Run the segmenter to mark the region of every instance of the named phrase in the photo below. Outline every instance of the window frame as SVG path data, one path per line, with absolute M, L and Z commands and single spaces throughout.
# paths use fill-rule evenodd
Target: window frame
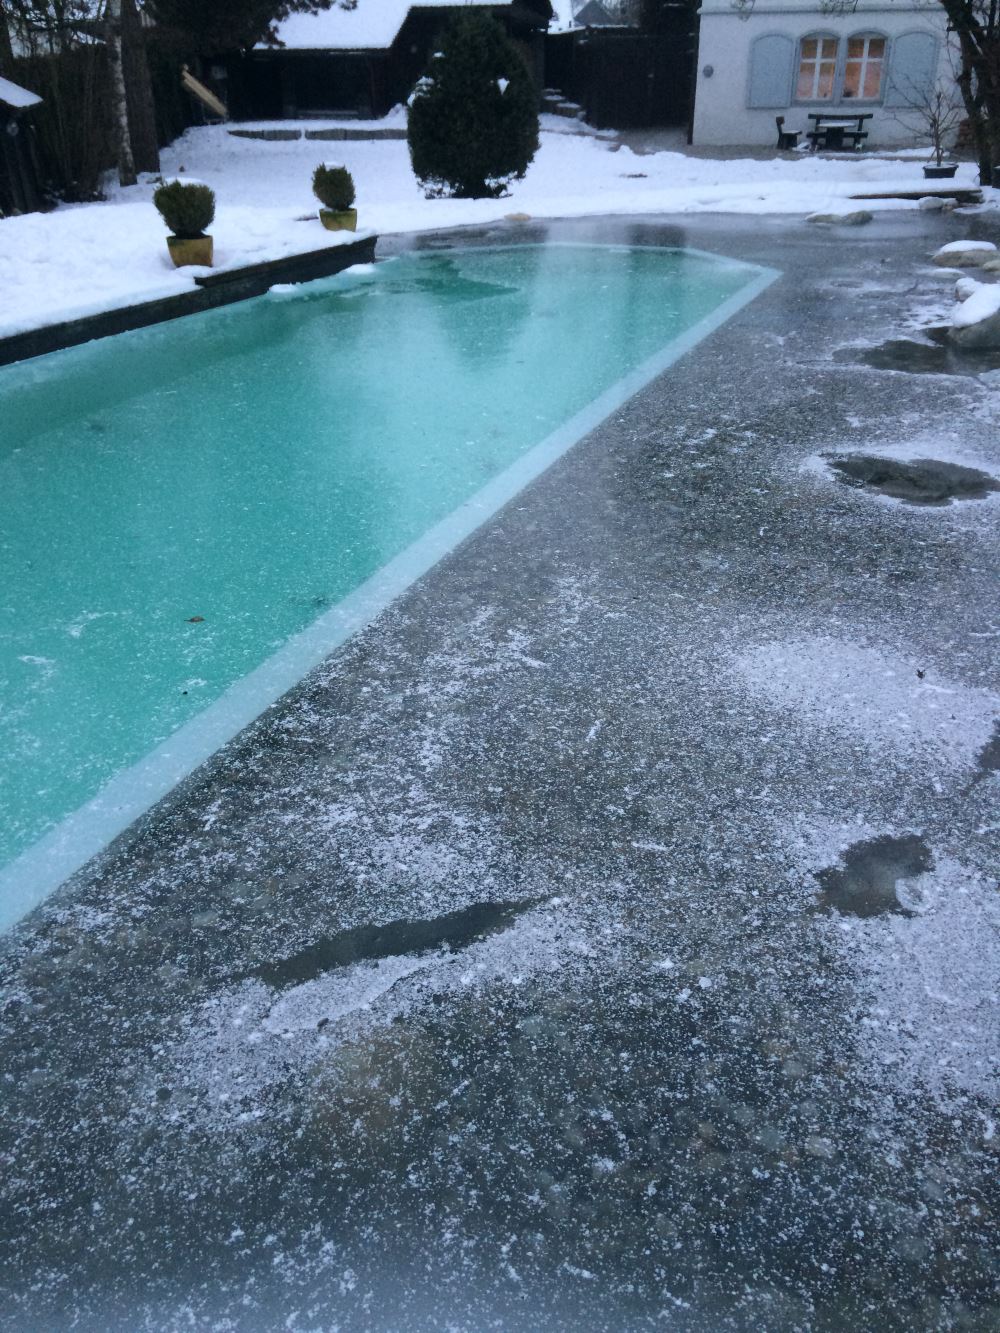
M 875 31 L 864 31 L 849 34 L 843 38 L 843 58 L 840 76 L 840 94 L 841 100 L 852 104 L 863 103 L 874 105 L 880 103 L 883 98 L 889 59 L 889 39 L 885 34 Z M 862 91 L 856 96 L 847 96 L 844 91 L 848 63 L 850 63 L 849 46 L 852 41 L 863 41 L 865 45 L 859 64 L 859 87 Z M 880 67 L 880 75 L 878 93 L 873 97 L 864 97 L 863 90 L 867 71 L 874 62 L 870 58 L 870 44 L 874 39 L 883 42 L 882 53 L 877 62 Z
M 837 96 L 841 59 L 841 39 L 838 33 L 815 31 L 804 34 L 799 38 L 796 49 L 796 58 L 793 74 L 793 102 L 799 104 L 818 104 L 829 105 L 838 100 Z M 818 45 L 813 80 L 813 88 L 818 84 L 822 63 L 830 63 L 822 60 L 822 43 L 832 41 L 835 45 L 833 61 L 833 78 L 830 97 L 826 98 L 815 94 L 805 97 L 799 97 L 798 90 L 804 58 L 803 50 L 805 42 L 815 41 Z
M 887 33 L 875 29 L 865 29 L 841 35 L 828 30 L 814 30 L 801 35 L 797 41 L 793 71 L 792 105 L 826 107 L 880 106 L 883 102 L 887 88 L 891 49 L 891 42 Z M 803 46 L 808 41 L 822 42 L 831 40 L 837 43 L 831 96 L 827 98 L 814 95 L 801 97 L 798 92 L 803 62 Z M 884 44 L 880 62 L 881 68 L 878 94 L 874 97 L 856 96 L 845 96 L 844 87 L 848 57 L 848 44 L 855 40 L 863 40 L 866 44 L 860 66 L 861 81 L 859 86 L 863 89 L 865 73 L 872 63 L 869 54 L 871 40 L 881 40 Z M 820 63 L 818 49 L 813 87 L 817 84 Z

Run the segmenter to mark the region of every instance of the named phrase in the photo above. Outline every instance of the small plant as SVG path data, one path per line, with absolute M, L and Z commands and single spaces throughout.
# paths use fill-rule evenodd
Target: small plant
M 353 177 L 346 167 L 340 165 L 332 166 L 321 164 L 315 169 L 312 180 L 313 192 L 323 206 L 335 212 L 345 212 L 353 206 L 356 195 Z
M 161 184 L 154 193 L 153 202 L 173 236 L 182 239 L 202 238 L 215 217 L 215 195 L 211 188 L 203 184 L 175 181 Z
M 938 170 L 942 167 L 946 153 L 954 143 L 960 125 L 965 117 L 965 110 L 955 91 L 949 87 L 937 85 L 926 88 L 912 87 L 906 95 L 905 104 L 897 118 L 901 123 L 929 141 L 933 164 Z

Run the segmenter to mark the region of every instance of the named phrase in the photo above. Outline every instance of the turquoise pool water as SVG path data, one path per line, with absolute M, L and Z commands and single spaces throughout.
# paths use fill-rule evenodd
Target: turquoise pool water
M 0 537 L 6 574 L 0 610 L 0 924 L 21 913 L 396 592 L 653 373 L 751 297 L 768 279 L 757 269 L 689 251 L 540 245 L 416 254 L 302 289 L 110 339 L 0 371 Z M 239 694 L 248 675 L 257 682 L 252 702 Z M 142 767 L 156 753 L 162 773 Z

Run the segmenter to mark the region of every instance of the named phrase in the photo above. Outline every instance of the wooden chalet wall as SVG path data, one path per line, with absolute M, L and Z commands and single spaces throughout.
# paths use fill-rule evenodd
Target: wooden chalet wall
M 588 123 L 598 128 L 623 128 L 657 126 L 688 126 L 692 110 L 695 43 L 694 11 L 686 5 L 669 9 L 661 18 L 659 31 L 649 32 L 620 27 L 597 27 L 550 35 L 546 40 L 546 83 L 583 107 Z
M 33 127 L 30 121 L 31 111 L 18 112 L 0 102 L 0 216 L 36 211 L 43 207 L 40 172 Z
M 386 50 L 335 51 L 257 50 L 229 60 L 228 89 L 230 111 L 234 119 L 271 119 L 331 116 L 368 119 L 381 117 L 408 97 L 437 46 L 441 32 L 456 10 L 452 7 L 412 9 L 391 47 Z M 495 11 L 521 50 L 541 89 L 544 55 L 543 16 L 525 4 Z

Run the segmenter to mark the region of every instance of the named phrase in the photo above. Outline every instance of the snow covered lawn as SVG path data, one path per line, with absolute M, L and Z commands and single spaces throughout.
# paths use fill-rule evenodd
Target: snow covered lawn
M 319 227 L 310 186 L 312 170 L 320 160 L 345 162 L 356 178 L 360 226 L 382 233 L 436 229 L 494 221 L 514 212 L 540 217 L 573 217 L 591 214 L 722 213 L 802 213 L 850 211 L 852 193 L 923 188 L 919 164 L 867 155 L 841 159 L 704 160 L 673 152 L 639 155 L 603 137 L 566 135 L 564 123 L 549 126 L 547 117 L 540 151 L 525 179 L 500 200 L 426 200 L 413 178 L 404 141 L 325 142 L 304 139 L 276 142 L 235 138 L 222 126 L 192 129 L 162 154 L 163 174 L 185 173 L 209 183 L 217 191 L 218 209 L 214 226 L 216 267 L 230 267 L 331 245 L 336 239 Z M 196 270 L 174 271 L 167 255 L 164 226 L 151 205 L 152 182 L 125 190 L 113 187 L 106 203 L 64 207 L 50 214 L 0 220 L 0 336 L 190 289 Z M 963 164 L 957 183 L 967 187 L 976 183 L 975 165 Z M 899 201 L 866 201 L 865 209 L 916 207 Z

